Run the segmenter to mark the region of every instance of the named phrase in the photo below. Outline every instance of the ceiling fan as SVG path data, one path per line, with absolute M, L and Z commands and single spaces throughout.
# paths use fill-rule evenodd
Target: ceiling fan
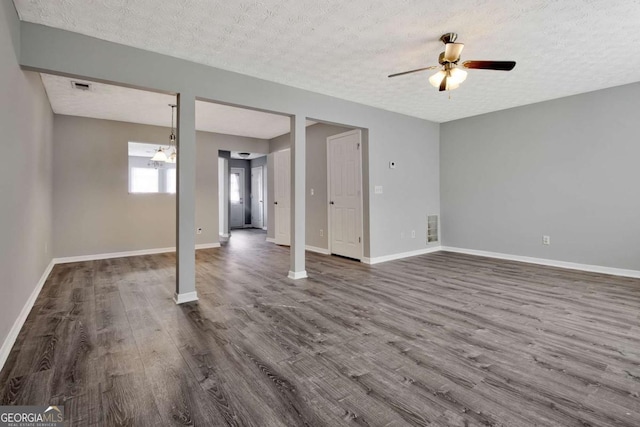
M 389 78 L 427 70 L 440 69 L 438 72 L 430 77 L 429 81 L 434 87 L 438 87 L 439 91 L 452 90 L 457 88 L 467 78 L 467 72 L 457 67 L 460 60 L 460 55 L 464 47 L 464 43 L 456 43 L 457 37 L 457 33 L 446 33 L 439 38 L 445 45 L 445 51 L 439 54 L 439 66 L 431 66 L 398 73 L 392 74 L 388 76 Z M 469 69 L 478 69 L 508 71 L 512 70 L 516 66 L 516 61 L 492 61 L 470 60 L 462 63 L 462 66 Z

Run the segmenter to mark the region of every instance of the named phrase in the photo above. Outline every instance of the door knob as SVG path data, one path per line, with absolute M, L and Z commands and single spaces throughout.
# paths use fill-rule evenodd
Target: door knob
M 275 201 L 274 204 L 277 205 L 278 203 L 279 202 Z
M 330 201 L 330 204 L 333 205 L 334 205 L 334 201 Z

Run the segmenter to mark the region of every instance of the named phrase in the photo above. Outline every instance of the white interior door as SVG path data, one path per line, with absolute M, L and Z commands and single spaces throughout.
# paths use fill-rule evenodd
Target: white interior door
M 290 179 L 290 150 L 285 150 L 274 153 L 274 202 L 275 207 L 274 211 L 275 217 L 275 243 L 281 245 L 290 245 Z
M 328 162 L 329 230 L 330 234 L 329 239 L 331 253 L 357 259 L 362 259 L 362 224 L 361 133 L 359 129 L 327 138 L 328 150 Z
M 252 226 L 255 228 L 262 228 L 263 226 L 264 197 L 263 190 L 263 166 L 251 168 L 251 210 Z
M 245 223 L 245 209 L 244 204 L 245 194 L 244 173 L 244 169 L 240 168 L 231 168 L 230 171 L 229 185 L 230 187 L 229 191 L 230 211 L 230 228 L 243 228 Z

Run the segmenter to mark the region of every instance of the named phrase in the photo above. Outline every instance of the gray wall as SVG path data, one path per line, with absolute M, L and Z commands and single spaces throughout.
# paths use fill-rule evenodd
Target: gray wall
M 328 249 L 327 173 L 327 137 L 349 131 L 351 128 L 319 123 L 306 128 L 306 241 L 306 245 L 324 249 Z M 290 133 L 269 140 L 270 152 L 279 151 L 290 147 Z M 274 237 L 274 206 L 271 202 L 268 207 L 268 237 Z M 269 194 L 273 194 L 273 181 L 270 177 L 274 175 L 273 170 L 273 160 L 268 167 L 268 176 Z M 313 187 L 314 195 L 309 194 Z M 323 230 L 323 236 L 320 236 L 320 230 Z
M 640 144 L 638 129 L 638 114 L 640 110 L 640 83 L 637 83 L 445 123 L 441 128 L 441 172 L 442 218 L 444 244 L 448 246 L 603 266 L 640 270 Z M 551 246 L 542 246 L 542 235 L 551 236 Z
M 426 237 L 426 214 L 431 213 L 439 214 L 439 124 L 348 101 L 186 61 L 171 57 L 32 23 L 22 22 L 21 64 L 27 67 L 174 93 L 183 93 L 209 100 L 277 112 L 330 123 L 342 123 L 368 130 L 366 177 L 365 209 L 370 212 L 370 252 L 365 243 L 365 256 L 377 257 L 424 249 Z M 398 169 L 390 170 L 387 164 L 391 160 L 399 161 Z M 384 194 L 372 194 L 376 184 L 384 187 Z M 407 233 L 416 229 L 416 239 L 407 238 Z
M 0 271 L 2 275 L 0 284 L 0 346 L 5 342 L 12 327 L 50 262 L 52 257 L 51 233 L 52 133 L 53 114 L 38 74 L 21 71 L 18 65 L 19 23 L 12 1 L 1 1 L 0 6 L 0 88 L 0 150 L 5 161 L 0 169 L 0 257 Z
M 128 194 L 128 164 L 127 145 L 129 141 L 160 143 L 168 140 L 169 128 L 95 119 L 56 115 L 54 122 L 54 249 L 56 257 L 63 257 L 171 247 L 175 246 L 175 195 L 165 194 Z M 246 150 L 265 153 L 268 149 L 268 141 L 204 132 L 197 132 L 196 196 L 196 226 L 203 229 L 202 234 L 196 236 L 196 244 L 218 243 L 218 150 Z

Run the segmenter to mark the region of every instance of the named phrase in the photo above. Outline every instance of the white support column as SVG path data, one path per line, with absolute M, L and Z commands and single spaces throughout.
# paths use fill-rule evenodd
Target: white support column
M 177 167 L 176 220 L 176 255 L 177 259 L 176 274 L 176 286 L 174 301 L 178 304 L 194 301 L 198 299 L 195 287 L 195 203 L 196 173 L 196 143 L 195 120 L 195 95 L 181 92 L 178 96 L 178 127 L 177 142 L 178 146 Z
M 291 279 L 299 279 L 308 277 L 305 268 L 305 207 L 306 185 L 305 179 L 306 173 L 306 117 L 300 115 L 296 115 L 291 118 L 291 216 L 291 227 L 290 236 L 291 240 L 290 253 L 290 270 L 288 276 Z

